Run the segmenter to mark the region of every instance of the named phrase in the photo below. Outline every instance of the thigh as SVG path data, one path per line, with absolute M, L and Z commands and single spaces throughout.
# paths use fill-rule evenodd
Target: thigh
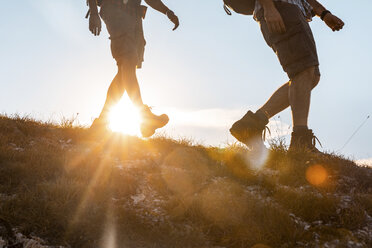
M 103 6 L 102 7 L 100 13 L 101 16 L 106 25 L 107 30 L 110 35 L 110 38 L 115 39 L 115 38 L 126 34 L 127 35 L 134 33 L 136 28 L 136 23 L 135 16 L 129 14 L 123 9 L 119 6 L 112 4 L 107 4 Z
M 137 31 L 138 21 L 135 16 L 128 13 L 121 8 L 115 5 L 104 5 L 101 9 L 100 14 L 106 25 L 108 31 L 110 35 L 112 56 L 114 57 L 118 64 L 138 64 L 138 48 L 137 50 L 138 42 L 136 37 Z
M 300 10 L 296 5 L 285 3 L 276 3 L 276 6 L 282 17 L 286 27 L 286 32 L 282 34 L 270 33 L 262 13 L 259 20 L 263 35 L 267 43 L 274 51 L 277 55 L 283 69 L 288 75 L 291 78 L 309 67 L 315 66 L 319 65 L 315 42 L 312 32 L 308 23 Z

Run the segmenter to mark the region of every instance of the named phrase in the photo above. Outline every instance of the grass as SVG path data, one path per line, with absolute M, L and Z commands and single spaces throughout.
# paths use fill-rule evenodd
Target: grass
M 0 239 L 6 240 L 10 234 L 5 231 L 7 224 L 27 236 L 40 236 L 47 244 L 75 247 L 116 247 L 153 247 L 372 247 L 372 169 L 357 166 L 353 162 L 334 154 L 316 156 L 304 152 L 288 153 L 282 142 L 273 143 L 264 163 L 258 167 L 252 159 L 255 154 L 236 144 L 225 148 L 202 147 L 187 140 L 176 141 L 162 136 L 147 140 L 114 134 L 97 137 L 84 128 L 74 125 L 74 120 L 64 120 L 59 124 L 37 122 L 30 117 L 0 116 Z M 314 164 L 322 167 L 327 174 L 325 179 L 320 184 L 312 185 L 306 175 Z

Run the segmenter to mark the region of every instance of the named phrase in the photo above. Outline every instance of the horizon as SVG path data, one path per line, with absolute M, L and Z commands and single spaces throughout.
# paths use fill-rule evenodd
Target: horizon
M 144 100 L 157 111 L 169 113 L 171 120 L 170 126 L 160 132 L 173 137 L 187 137 L 207 145 L 222 145 L 234 141 L 227 129 L 249 109 L 255 110 L 270 96 L 271 92 L 288 80 L 281 68 L 276 57 L 265 44 L 257 24 L 252 18 L 238 15 L 227 16 L 222 7 L 222 0 L 200 2 L 196 1 L 163 1 L 179 16 L 181 24 L 178 30 L 171 32 L 172 26 L 164 16 L 150 8 L 144 23 L 145 35 L 147 42 L 144 66 L 138 73 Z M 110 55 L 108 35 L 104 27 L 100 37 L 93 37 L 88 30 L 88 23 L 84 16 L 87 9 L 85 1 L 61 0 L 51 2 L 46 0 L 26 0 L 21 4 L 9 1 L 3 4 L 4 13 L 0 25 L 4 33 L 1 49 L 0 73 L 3 89 L 0 94 L 0 112 L 7 114 L 29 114 L 37 119 L 58 121 L 61 116 L 69 117 L 79 113 L 79 123 L 89 125 L 103 104 L 107 89 L 115 73 L 115 62 Z M 333 0 L 324 3 L 331 11 L 342 18 L 346 24 L 344 30 L 337 33 L 332 32 L 317 18 L 311 23 L 319 53 L 322 77 L 318 87 L 313 94 L 310 116 L 310 126 L 321 141 L 327 151 L 337 151 L 356 160 L 372 161 L 372 124 L 369 119 L 343 150 L 339 150 L 371 113 L 372 99 L 372 86 L 368 71 L 372 66 L 371 57 L 372 30 L 364 26 L 372 3 L 366 0 L 352 6 Z M 287 110 L 274 118 L 270 125 L 277 135 L 288 139 L 291 125 L 290 111 Z

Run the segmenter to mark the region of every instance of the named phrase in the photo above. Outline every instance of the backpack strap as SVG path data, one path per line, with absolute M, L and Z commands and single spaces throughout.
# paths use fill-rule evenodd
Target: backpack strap
M 223 7 L 226 13 L 231 16 L 232 14 L 232 13 L 229 8 L 228 8 L 226 4 L 224 4 Z
M 85 17 L 87 20 L 90 14 L 89 2 L 90 1 L 86 0 L 86 5 L 88 6 L 88 10 L 85 16 Z

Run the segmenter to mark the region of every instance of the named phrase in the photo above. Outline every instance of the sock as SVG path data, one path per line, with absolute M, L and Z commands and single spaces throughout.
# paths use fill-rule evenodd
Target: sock
M 293 128 L 293 132 L 303 132 L 308 130 L 308 126 L 294 126 Z

